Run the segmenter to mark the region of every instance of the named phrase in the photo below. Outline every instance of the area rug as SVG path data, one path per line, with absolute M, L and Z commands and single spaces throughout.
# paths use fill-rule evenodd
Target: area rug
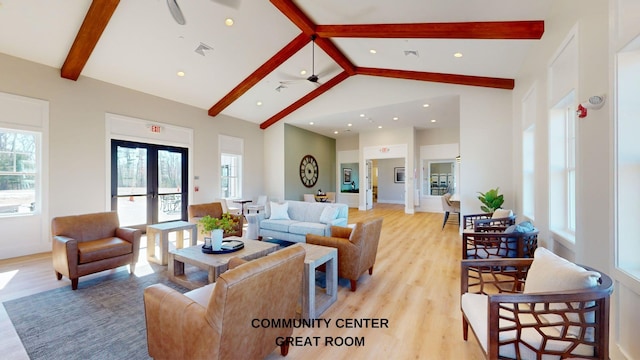
M 159 272 L 140 277 L 132 276 L 125 270 L 106 276 L 85 281 L 80 279 L 78 290 L 72 291 L 70 285 L 60 288 L 5 302 L 4 306 L 30 358 L 37 359 L 148 359 L 143 297 L 143 290 L 152 284 L 163 283 L 183 293 L 188 290 L 168 280 L 166 270 L 161 268 Z

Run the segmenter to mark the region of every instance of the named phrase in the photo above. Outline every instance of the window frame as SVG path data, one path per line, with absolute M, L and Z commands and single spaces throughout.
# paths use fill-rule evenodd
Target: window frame
M 575 91 L 572 90 L 550 109 L 549 116 L 549 215 L 550 219 L 549 224 L 550 230 L 560 238 L 575 245 L 576 219 L 576 189 L 575 176 L 577 169 L 576 162 L 577 138 L 576 134 Z
M 13 171 L 5 171 L 0 169 L 0 177 L 5 176 L 33 176 L 33 191 L 31 203 L 24 212 L 25 204 L 17 204 L 18 207 L 15 212 L 0 212 L 0 217 L 5 218 L 20 216 L 31 216 L 41 211 L 40 199 L 42 198 L 42 175 L 43 163 L 42 153 L 43 139 L 44 135 L 42 131 L 28 130 L 17 127 L 13 127 L 5 125 L 0 127 L 0 132 L 33 136 L 34 140 L 34 148 L 30 155 L 33 156 L 33 171 L 18 171 L 17 166 L 17 153 L 27 153 L 23 151 L 6 151 L 0 150 L 0 153 L 8 153 L 13 154 Z M 4 197 L 0 190 L 0 200 Z M 10 204 L 7 206 L 14 206 L 14 204 Z

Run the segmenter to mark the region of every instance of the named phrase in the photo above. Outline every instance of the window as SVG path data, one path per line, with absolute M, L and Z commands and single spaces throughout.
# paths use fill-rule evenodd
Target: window
M 640 90 L 640 38 L 639 36 L 617 54 L 617 109 L 615 122 L 616 166 L 615 182 L 616 188 L 617 206 L 615 219 L 616 225 L 616 267 L 640 282 L 640 243 L 637 224 L 640 217 L 640 193 L 638 189 L 640 182 L 640 143 L 637 138 L 640 128 L 637 113 L 637 95 Z
M 0 216 L 8 216 L 19 214 L 31 213 L 35 210 L 36 202 L 36 186 L 39 182 L 39 153 L 41 133 L 21 131 L 0 128 Z
M 227 199 L 238 199 L 242 197 L 242 159 L 244 139 L 225 135 L 219 135 L 219 144 L 220 164 L 221 168 L 220 175 L 220 197 Z
M 523 215 L 533 220 L 535 212 L 535 141 L 535 125 L 532 125 L 523 131 L 522 150 L 522 171 L 523 211 Z
M 221 198 L 241 198 L 241 179 L 242 157 L 241 155 L 227 154 L 223 153 L 221 156 Z
M 575 155 L 576 148 L 575 113 L 575 95 L 572 91 L 553 107 L 550 112 L 549 137 L 549 164 L 550 186 L 549 190 L 550 222 L 550 229 L 570 241 L 574 241 L 576 224 L 575 219 L 576 166 Z

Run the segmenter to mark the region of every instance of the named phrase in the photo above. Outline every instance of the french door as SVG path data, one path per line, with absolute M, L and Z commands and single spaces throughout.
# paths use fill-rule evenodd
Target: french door
M 111 209 L 117 211 L 122 226 L 138 228 L 145 230 L 147 225 L 170 221 L 187 220 L 187 196 L 188 182 L 187 149 L 178 147 L 118 140 L 111 140 Z

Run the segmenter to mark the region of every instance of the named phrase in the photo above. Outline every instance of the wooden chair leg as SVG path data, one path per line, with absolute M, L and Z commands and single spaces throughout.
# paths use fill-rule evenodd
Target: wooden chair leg
M 61 280 L 62 278 L 62 274 L 56 271 L 55 273 L 56 275 L 57 280 Z
M 283 343 L 280 347 L 281 352 L 280 350 L 282 356 L 287 356 L 289 348 L 289 343 L 287 342 L 286 341 L 284 345 Z
M 351 290 L 353 292 L 355 292 L 357 287 L 357 280 L 350 280 Z
M 373 266 L 369 268 L 369 275 L 372 275 L 373 270 Z
M 80 279 L 76 278 L 75 279 L 71 279 L 72 285 L 72 290 L 77 290 L 78 286 L 78 280 Z
M 464 315 L 462 320 L 463 330 L 463 338 L 466 342 L 468 338 L 468 328 L 469 324 L 468 323 L 464 317 Z

